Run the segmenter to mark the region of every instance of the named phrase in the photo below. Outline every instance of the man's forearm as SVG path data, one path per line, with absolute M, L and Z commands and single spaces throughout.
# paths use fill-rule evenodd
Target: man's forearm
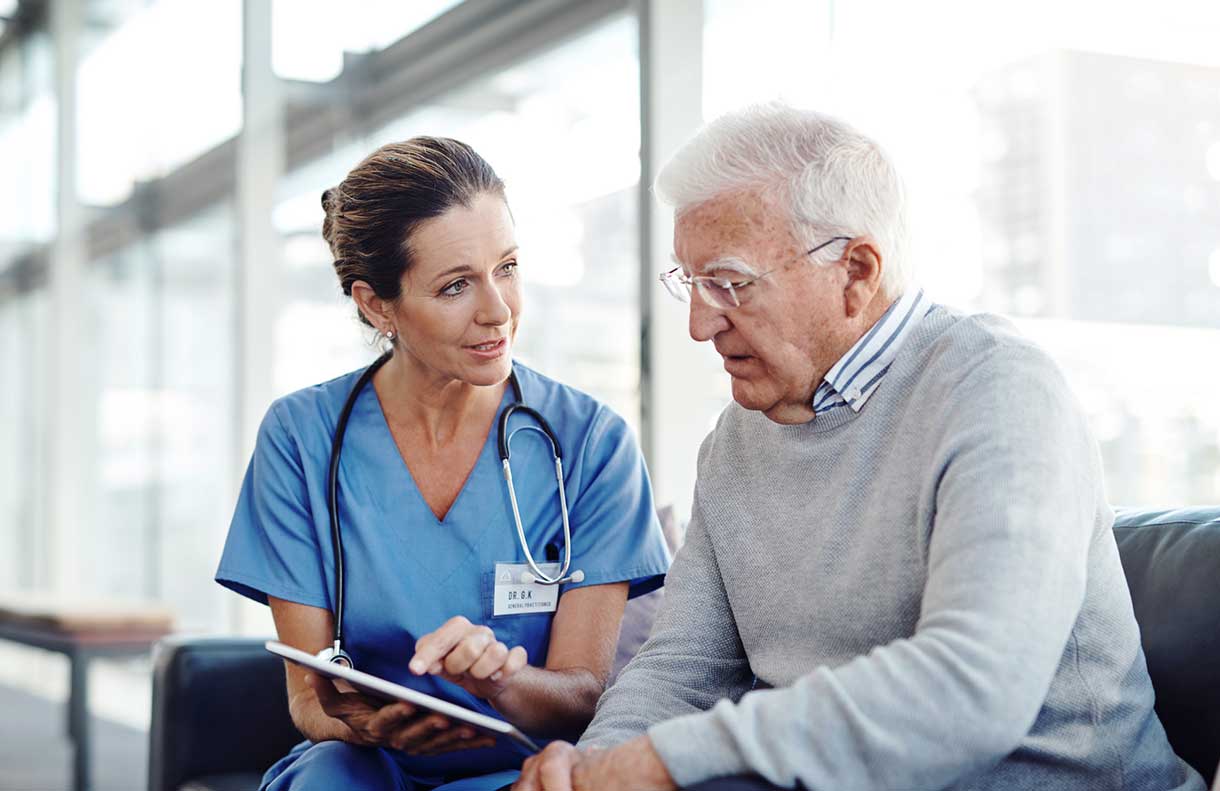
M 702 520 L 699 491 L 697 487 L 692 519 L 685 542 L 666 578 L 666 595 L 650 638 L 597 704 L 597 713 L 579 746 L 610 747 L 645 733 L 650 726 L 667 719 L 705 710 L 722 698 L 738 699 L 749 689 L 753 678 Z

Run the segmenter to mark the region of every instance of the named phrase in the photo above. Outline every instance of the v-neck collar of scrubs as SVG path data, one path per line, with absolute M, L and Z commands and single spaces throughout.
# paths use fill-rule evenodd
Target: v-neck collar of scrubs
M 354 404 L 340 468 L 340 499 L 344 510 L 345 547 L 351 557 L 358 557 L 360 543 L 370 555 L 362 562 L 370 564 L 369 571 L 380 564 L 388 564 L 381 574 L 407 573 L 404 563 L 439 591 L 458 574 L 471 571 L 470 560 L 478 558 L 491 530 L 505 528 L 496 520 L 488 518 L 488 510 L 503 487 L 494 445 L 496 423 L 492 426 L 475 463 L 443 521 L 437 519 L 416 484 L 394 440 L 377 395 L 368 386 Z M 417 625 L 422 635 L 437 625 Z
M 400 468 L 419 507 L 432 518 L 434 526 L 446 527 L 451 525 L 455 513 L 462 504 L 481 468 L 485 468 L 486 457 L 495 454 L 496 437 L 500 414 L 508 404 L 512 391 L 511 385 L 506 384 L 496 411 L 475 461 L 468 472 L 460 490 L 442 518 L 438 518 L 421 491 L 409 466 L 395 439 L 379 395 L 371 381 L 362 397 L 370 400 L 370 408 L 376 412 L 378 431 L 389 452 L 398 459 Z

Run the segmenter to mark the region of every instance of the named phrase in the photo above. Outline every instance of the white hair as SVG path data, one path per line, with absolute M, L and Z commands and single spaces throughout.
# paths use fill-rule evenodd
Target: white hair
M 795 109 L 778 101 L 731 111 L 706 125 L 683 145 L 662 168 L 653 187 L 659 199 L 680 214 L 723 194 L 746 190 L 775 191 L 789 209 L 792 232 L 799 242 L 811 248 L 834 236 L 871 235 L 879 245 L 883 261 L 881 289 L 886 296 L 897 297 L 908 287 L 910 278 L 905 262 L 906 232 L 904 188 L 894 166 L 877 143 L 837 119 L 816 112 Z M 831 245 L 814 259 L 823 266 L 842 254 L 842 245 Z

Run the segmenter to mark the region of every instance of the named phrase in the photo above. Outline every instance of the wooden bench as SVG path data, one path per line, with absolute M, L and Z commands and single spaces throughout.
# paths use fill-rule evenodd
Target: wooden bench
M 4 594 L 0 599 L 0 639 L 7 640 L 63 654 L 68 658 L 70 669 L 68 704 L 68 734 L 73 746 L 73 791 L 87 791 L 90 785 L 90 748 L 88 710 L 88 663 L 96 657 L 136 656 L 148 653 L 153 644 L 172 630 L 172 615 L 164 608 L 146 603 L 108 599 L 72 600 L 40 594 Z

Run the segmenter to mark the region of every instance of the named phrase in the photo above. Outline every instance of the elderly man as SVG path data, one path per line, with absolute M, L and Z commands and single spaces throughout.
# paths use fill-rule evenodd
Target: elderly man
M 1173 753 L 1153 709 L 1153 695 L 1114 539 L 1097 447 L 1061 375 L 1046 355 L 998 318 L 947 310 L 907 286 L 902 188 L 893 168 L 876 144 L 835 119 L 770 104 L 721 117 L 690 140 L 659 174 L 657 192 L 674 207 L 677 268 L 662 276 L 677 296 L 690 297 L 689 334 L 715 345 L 732 380 L 733 400 L 701 447 L 692 518 L 685 543 L 668 576 L 665 606 L 649 640 L 603 699 L 579 749 L 559 742 L 528 762 L 517 789 L 672 789 L 732 775 L 754 778 L 717 787 L 834 789 L 1204 789 L 1202 779 Z

